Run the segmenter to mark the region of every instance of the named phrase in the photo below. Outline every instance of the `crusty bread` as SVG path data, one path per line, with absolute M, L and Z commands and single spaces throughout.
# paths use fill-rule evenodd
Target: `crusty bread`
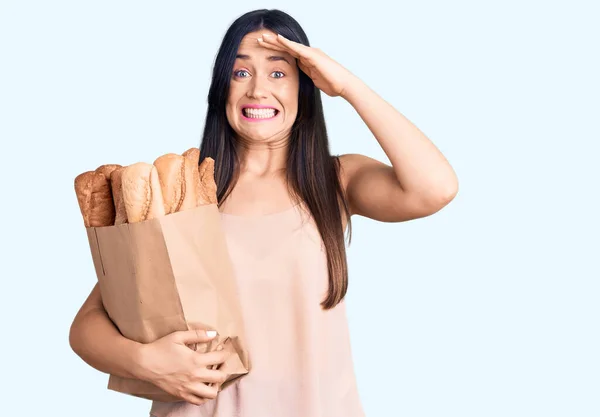
M 157 158 L 153 164 L 157 170 L 164 202 L 164 209 L 166 215 L 177 211 L 181 205 L 184 197 L 185 165 L 185 158 L 180 155 L 172 153 L 168 153 Z
M 198 187 L 194 181 L 196 177 L 193 173 L 198 172 L 198 163 L 189 158 L 184 158 L 183 166 L 184 166 L 183 172 L 184 174 L 181 190 L 183 197 L 181 204 L 176 210 L 179 211 L 187 210 L 198 206 L 198 202 L 197 193 Z
M 200 154 L 200 150 L 197 148 L 193 147 L 185 151 L 182 155 L 183 156 L 187 158 L 189 158 L 197 164 L 199 163 Z
M 200 150 L 197 148 L 190 148 L 182 154 L 186 159 L 189 163 L 186 169 L 191 169 L 194 187 L 195 199 L 194 206 L 201 206 L 201 186 L 199 173 L 199 169 Z
M 195 152 L 192 151 L 184 155 L 184 178 L 182 190 L 183 196 L 182 202 L 177 211 L 182 211 L 193 208 L 198 206 L 197 196 L 199 176 L 198 173 L 198 159 L 194 160 L 195 156 Z M 199 150 L 198 152 L 198 158 L 199 156 Z
M 115 211 L 109 178 L 112 171 L 122 166 L 115 164 L 106 164 L 99 167 L 94 171 L 85 172 L 77 176 L 75 180 L 75 188 L 81 213 L 84 219 L 84 225 L 87 227 L 100 227 L 109 226 L 114 223 L 115 215 Z
M 115 169 L 122 168 L 122 166 L 118 164 L 106 164 L 98 167 L 95 171 L 95 172 L 103 174 L 107 180 L 108 180 L 111 174 Z
M 200 201 L 198 205 L 215 204 L 217 203 L 217 186 L 214 177 L 214 159 L 206 156 L 198 168 L 199 172 L 201 187 L 200 185 L 199 199 Z
M 90 227 L 99 227 L 110 226 L 114 224 L 115 216 L 115 210 L 109 178 L 111 173 L 122 165 L 112 164 L 109 164 L 100 166 L 95 170 L 91 196 L 90 219 Z
M 123 169 L 121 182 L 123 195 L 128 222 L 131 223 L 138 222 L 155 218 L 165 215 L 164 204 L 157 170 L 154 165 L 142 162 L 139 162 L 128 166 Z
M 122 188 L 122 174 L 125 167 L 120 167 L 111 172 L 110 179 L 112 193 L 115 209 L 115 220 L 114 224 L 117 225 L 127 223 L 127 214 L 123 197 Z
M 75 178 L 75 188 L 80 209 L 86 227 L 98 227 L 143 221 L 179 211 L 190 209 L 198 206 L 217 203 L 217 187 L 214 177 L 214 160 L 207 156 L 199 165 L 200 153 L 199 148 L 190 148 L 181 155 L 171 153 L 160 156 L 151 164 L 140 162 L 126 167 L 116 164 L 102 165 L 95 170 L 82 173 Z
M 193 162 L 193 152 L 188 152 L 186 156 L 170 153 L 161 156 L 154 161 L 154 165 L 157 170 L 164 200 L 165 214 L 169 214 L 193 208 L 197 206 L 197 187 L 194 182 L 194 174 L 197 164 Z
M 88 171 L 78 175 L 74 181 L 74 185 L 80 211 L 83 217 L 85 227 L 90 227 L 90 214 L 91 198 L 92 188 L 94 176 L 94 171 Z

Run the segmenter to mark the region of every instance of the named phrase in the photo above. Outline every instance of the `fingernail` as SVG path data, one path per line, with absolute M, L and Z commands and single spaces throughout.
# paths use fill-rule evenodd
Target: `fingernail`
M 223 350 L 223 346 L 221 345 L 220 344 L 217 348 L 218 352 L 219 351 Z
M 208 330 L 207 332 L 206 330 L 206 335 L 211 338 L 216 336 L 216 334 L 217 332 L 213 330 Z

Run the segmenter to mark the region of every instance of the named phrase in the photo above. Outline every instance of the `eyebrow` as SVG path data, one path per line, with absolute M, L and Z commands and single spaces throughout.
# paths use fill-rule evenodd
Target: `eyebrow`
M 291 63 L 284 56 L 274 55 L 270 55 L 272 56 L 268 56 L 265 58 L 269 61 L 284 61 L 290 65 L 291 67 Z M 245 54 L 237 54 L 235 59 L 239 59 L 246 60 L 250 59 L 250 56 Z

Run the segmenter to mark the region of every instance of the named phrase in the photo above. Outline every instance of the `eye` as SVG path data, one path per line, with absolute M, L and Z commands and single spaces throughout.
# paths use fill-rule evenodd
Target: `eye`
M 239 71 L 235 71 L 234 74 L 235 76 L 239 76 L 237 75 L 242 72 L 247 72 L 245 73 L 249 72 L 245 70 L 237 70 Z M 241 77 L 244 78 L 246 77 Z
M 274 77 L 277 78 L 281 78 L 286 75 L 282 72 L 280 71 L 275 71 L 272 73 L 279 73 L 283 75 L 279 77 Z

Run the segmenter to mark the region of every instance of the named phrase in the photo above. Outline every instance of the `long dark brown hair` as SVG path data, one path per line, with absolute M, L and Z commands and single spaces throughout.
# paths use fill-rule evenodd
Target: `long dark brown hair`
M 318 228 L 325 247 L 328 262 L 329 284 L 328 294 L 321 304 L 324 309 L 332 309 L 345 297 L 348 285 L 348 270 L 340 207 L 342 207 L 348 222 L 349 236 L 348 245 L 351 241 L 351 223 L 348 204 L 341 185 L 339 155 L 332 156 L 330 152 L 320 91 L 306 74 L 299 69 L 298 114 L 291 130 L 286 166 L 286 177 L 291 196 L 305 203 L 312 215 Z M 210 157 L 215 160 L 215 180 L 217 184 L 217 198 L 221 204 L 231 192 L 239 177 L 239 162 L 233 130 L 228 122 L 225 112 L 233 67 L 241 40 L 248 33 L 266 29 L 299 43 L 310 46 L 307 36 L 297 21 L 283 11 L 262 9 L 246 13 L 235 20 L 225 34 L 214 63 L 212 79 L 208 95 L 208 109 L 200 148 L 201 158 Z

